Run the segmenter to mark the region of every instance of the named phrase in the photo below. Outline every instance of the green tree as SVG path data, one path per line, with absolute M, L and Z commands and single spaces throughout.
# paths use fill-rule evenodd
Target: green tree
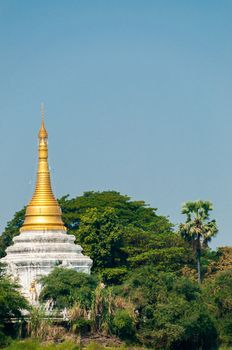
M 13 326 L 12 319 L 23 319 L 22 310 L 29 310 L 29 306 L 27 302 L 24 297 L 20 293 L 18 284 L 14 282 L 5 274 L 3 266 L 1 264 L 0 269 L 0 346 L 6 339 L 6 335 L 12 335 Z
M 126 228 L 125 233 L 124 251 L 128 257 L 128 263 L 131 268 L 135 268 L 146 265 L 153 265 L 159 271 L 173 271 L 177 272 L 182 269 L 185 264 L 189 264 L 192 260 L 192 254 L 188 244 L 186 244 L 180 236 L 173 232 L 157 233 L 149 231 L 145 231 L 136 227 L 130 226 Z
M 155 209 L 150 207 L 143 201 L 133 201 L 127 196 L 114 191 L 106 191 L 102 192 L 86 192 L 81 196 L 70 199 L 66 195 L 59 200 L 63 214 L 63 220 L 68 229 L 68 233 L 76 235 L 76 242 L 83 246 L 85 254 L 90 254 L 94 261 L 93 270 L 101 272 L 103 280 L 108 283 L 120 283 L 125 277 L 129 269 L 137 267 L 144 263 L 148 264 L 153 263 L 160 269 L 165 267 L 168 269 L 180 269 L 183 263 L 189 259 L 186 254 L 187 250 L 182 241 L 172 230 L 172 225 L 166 217 L 157 215 Z M 25 208 L 15 214 L 13 220 L 8 223 L 6 229 L 0 237 L 0 256 L 5 255 L 5 250 L 12 242 L 13 237 L 18 234 L 24 219 Z
M 179 225 L 179 232 L 182 237 L 187 241 L 192 243 L 194 250 L 196 254 L 197 264 L 198 278 L 198 282 L 201 283 L 201 265 L 200 263 L 202 247 L 207 247 L 208 242 L 217 234 L 218 230 L 217 225 L 215 220 L 209 220 L 209 212 L 213 210 L 213 206 L 211 202 L 199 200 L 200 201 L 190 201 L 183 204 L 182 209 L 182 214 L 186 214 L 186 222 Z
M 84 252 L 93 259 L 93 271 L 100 272 L 105 282 L 110 283 L 118 283 L 122 281 L 128 271 L 133 268 L 146 264 L 154 264 L 158 270 L 177 271 L 181 269 L 186 262 L 187 264 L 189 257 L 189 252 L 182 239 L 176 234 L 172 232 L 158 233 L 151 231 L 147 231 L 141 228 L 131 224 L 123 226 L 114 208 L 105 208 L 105 210 L 93 208 L 87 211 L 81 218 L 80 226 L 76 234 L 77 242 L 84 248 Z
M 103 268 L 110 268 L 121 267 L 123 259 L 125 265 L 125 255 L 122 250 L 124 230 L 118 219 L 115 209 L 111 208 L 106 208 L 103 212 L 95 208 L 87 210 L 86 214 L 81 217 L 80 227 L 77 233 L 77 242 L 80 243 L 84 250 L 93 260 L 93 270 L 96 271 Z
M 219 272 L 230 270 L 232 270 L 232 247 L 228 246 L 224 246 L 226 247 L 221 247 L 216 250 L 218 251 L 214 251 L 210 252 L 211 254 L 207 268 L 207 276 L 211 276 Z
M 81 196 L 70 199 L 66 196 L 62 197 L 59 201 L 62 209 L 64 221 L 71 233 L 75 233 L 76 230 L 78 230 L 82 215 L 85 214 L 88 209 L 96 208 L 100 211 L 103 211 L 107 208 L 114 208 L 120 223 L 124 226 L 131 224 L 137 227 L 139 227 L 145 230 L 151 230 L 158 233 L 170 231 L 173 226 L 166 217 L 162 216 L 156 214 L 157 209 L 151 207 L 143 201 L 133 201 L 129 196 L 120 194 L 119 192 L 113 191 L 105 191 L 101 192 L 87 191 Z
M 6 227 L 4 231 L 0 236 L 0 258 L 4 256 L 5 256 L 5 252 L 6 248 L 12 244 L 12 242 L 13 238 L 19 234 L 19 230 L 23 223 L 25 214 L 25 208 L 23 208 L 23 209 L 15 213 L 15 214 L 12 220 L 8 222 Z
M 59 201 L 63 214 L 63 219 L 65 224 L 68 229 L 68 233 L 77 235 L 80 225 L 82 216 L 90 209 L 96 208 L 98 211 L 103 213 L 107 208 L 114 208 L 118 220 L 118 224 L 124 227 L 130 225 L 144 231 L 151 231 L 155 233 L 164 233 L 172 231 L 172 225 L 166 217 L 158 215 L 157 216 L 156 209 L 150 207 L 143 201 L 133 201 L 129 196 L 123 195 L 115 191 L 109 191 L 97 192 L 89 191 L 80 196 L 70 199 L 68 195 L 62 197 Z M 13 237 L 19 234 L 19 229 L 23 224 L 25 213 L 25 208 L 16 213 L 11 221 L 9 221 L 4 231 L 0 237 L 0 257 L 4 256 L 7 247 L 12 244 Z
M 158 270 L 173 271 L 178 271 L 182 269 L 183 265 L 189 264 L 192 259 L 189 247 L 178 235 L 173 232 L 172 225 L 166 217 L 157 215 L 155 209 L 150 207 L 143 201 L 132 201 L 129 196 L 122 195 L 115 191 L 106 191 L 102 192 L 86 192 L 81 196 L 70 199 L 66 195 L 59 200 L 62 209 L 64 222 L 68 229 L 68 233 L 76 235 L 76 242 L 83 246 L 85 254 L 89 254 L 93 259 L 94 263 L 93 270 L 100 272 L 102 276 L 103 281 L 112 284 L 117 283 L 121 283 L 130 269 L 136 268 L 146 264 L 154 264 Z M 12 238 L 19 233 L 19 229 L 23 222 L 25 209 L 15 214 L 13 220 L 9 222 L 4 232 L 0 237 L 0 256 L 4 256 L 6 247 L 12 243 Z

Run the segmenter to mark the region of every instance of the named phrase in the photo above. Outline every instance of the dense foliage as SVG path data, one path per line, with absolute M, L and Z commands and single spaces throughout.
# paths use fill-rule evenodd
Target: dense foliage
M 204 286 L 205 300 L 212 312 L 216 320 L 219 331 L 220 337 L 221 342 L 227 345 L 232 345 L 232 269 L 220 273 L 216 273 L 215 278 L 210 278 L 206 280 Z
M 174 271 L 180 270 L 184 264 L 193 264 L 193 257 L 188 244 L 184 244 L 183 240 L 179 236 L 173 232 L 173 226 L 166 217 L 162 216 L 156 214 L 156 209 L 150 207 L 143 201 L 133 201 L 128 197 L 114 191 L 107 191 L 103 192 L 86 192 L 82 196 L 70 199 L 66 196 L 59 200 L 62 209 L 64 222 L 68 229 L 68 233 L 76 235 L 76 241 L 82 245 L 85 253 L 89 255 L 94 261 L 93 271 L 102 274 L 104 282 L 111 283 L 120 283 L 131 268 L 139 267 L 144 264 L 155 264 L 156 268 L 162 271 L 163 269 Z M 23 222 L 23 218 L 25 213 L 25 208 L 15 214 L 13 220 L 8 223 L 6 229 L 0 237 L 0 256 L 4 256 L 5 250 L 12 242 L 12 238 L 19 233 L 19 229 Z
M 231 306 L 232 280 L 231 271 L 217 273 L 216 279 L 206 279 L 203 285 L 199 286 L 198 282 L 172 272 L 158 272 L 153 265 L 135 269 L 120 286 L 112 286 L 108 287 L 100 282 L 94 290 L 95 280 L 93 276 L 87 278 L 92 279 L 88 293 L 80 293 L 86 287 L 87 277 L 83 284 L 72 284 L 72 280 L 82 279 L 83 275 L 77 272 L 58 268 L 45 278 L 44 283 L 46 293 L 41 296 L 44 301 L 51 297 L 55 299 L 57 309 L 67 307 L 69 308 L 69 318 L 74 330 L 85 332 L 101 332 L 117 336 L 123 340 L 139 343 L 145 347 L 158 350 L 175 350 L 179 349 L 186 350 L 210 350 L 217 349 L 219 343 L 230 345 L 232 341 L 231 324 Z M 65 299 L 64 289 L 59 287 L 64 281 L 68 286 Z M 59 293 L 61 293 L 62 304 L 59 303 Z M 70 303 L 69 294 L 73 296 Z M 58 291 L 54 290 L 58 286 Z
M 205 350 L 216 348 L 217 342 L 217 331 L 215 322 L 208 308 L 204 303 L 201 290 L 197 284 L 184 277 L 178 277 L 177 274 L 164 272 L 158 273 L 151 265 L 138 270 L 132 274 L 130 279 L 123 285 L 121 291 L 125 297 L 130 296 L 130 299 L 134 304 L 137 311 L 137 336 L 143 344 L 156 349 L 180 349 L 184 350 L 199 349 Z
M 63 219 L 69 233 L 78 236 L 78 231 L 83 215 L 87 213 L 89 209 L 96 208 L 99 213 L 103 213 L 107 208 L 113 208 L 118 220 L 118 224 L 124 227 L 130 225 L 144 231 L 149 231 L 159 233 L 163 233 L 170 232 L 172 228 L 172 225 L 167 218 L 156 214 L 156 209 L 150 207 L 143 201 L 133 201 L 127 196 L 114 191 L 105 191 L 103 192 L 86 192 L 81 196 L 71 199 L 67 196 L 62 197 L 59 201 L 63 214 Z M 5 255 L 5 250 L 12 242 L 12 238 L 19 233 L 19 229 L 23 223 L 25 212 L 25 208 L 15 214 L 14 218 L 8 223 L 5 230 L 0 237 L 0 257 Z
M 232 345 L 232 325 L 231 321 L 232 303 L 232 247 L 221 248 L 215 252 L 208 249 L 207 242 L 217 231 L 211 232 L 211 222 L 198 207 L 203 217 L 192 217 L 192 206 L 188 207 L 189 213 L 186 223 L 181 226 L 180 232 L 175 232 L 173 226 L 166 217 L 158 215 L 156 209 L 151 208 L 142 201 L 133 201 L 128 197 L 112 190 L 104 192 L 86 192 L 82 196 L 71 199 L 67 196 L 60 199 L 65 224 L 68 228 L 68 233 L 75 235 L 77 241 L 83 248 L 85 253 L 91 257 L 94 263 L 91 276 L 68 269 L 56 268 L 47 276 L 42 278 L 43 289 L 39 299 L 45 305 L 48 300 L 53 300 L 55 314 L 60 315 L 65 309 L 68 320 L 68 331 L 75 335 L 86 334 L 102 334 L 116 337 L 139 346 L 159 350 L 210 350 L 217 349 L 218 344 Z M 19 233 L 19 228 L 22 224 L 25 208 L 14 215 L 13 220 L 9 222 L 0 239 L 0 255 L 4 256 L 6 247 L 10 245 L 13 237 Z M 40 310 L 34 310 L 31 315 L 31 327 L 33 319 L 36 326 L 34 335 L 46 341 L 55 333 L 55 328 L 45 324 Z M 58 326 L 56 341 L 65 341 L 65 330 Z M 202 285 L 197 284 L 197 265 L 201 274 Z M 8 301 L 17 305 L 11 293 Z M 14 290 L 18 287 L 11 284 L 10 288 Z M 216 223 L 212 220 L 212 224 L 216 228 Z M 42 323 L 38 322 L 39 318 L 43 319 Z M 196 245 L 200 252 L 196 252 Z

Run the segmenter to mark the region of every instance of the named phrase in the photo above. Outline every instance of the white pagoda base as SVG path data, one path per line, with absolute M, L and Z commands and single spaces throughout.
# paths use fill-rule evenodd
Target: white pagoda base
M 18 281 L 21 286 L 23 295 L 33 304 L 38 304 L 38 298 L 41 290 L 41 286 L 39 282 L 40 277 L 49 274 L 53 268 L 57 266 L 74 269 L 79 272 L 90 273 L 92 261 L 89 257 L 83 255 L 81 246 L 74 244 L 75 237 L 66 233 L 66 231 L 47 231 L 26 231 L 21 233 L 13 239 L 14 244 L 6 249 L 7 255 L 3 258 L 0 261 L 7 265 L 7 271 Z

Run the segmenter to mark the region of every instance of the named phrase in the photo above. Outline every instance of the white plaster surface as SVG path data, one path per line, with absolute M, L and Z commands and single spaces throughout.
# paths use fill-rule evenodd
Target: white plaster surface
M 90 273 L 92 261 L 89 257 L 83 255 L 81 246 L 74 243 L 75 237 L 66 233 L 66 231 L 26 231 L 28 232 L 23 232 L 18 236 L 14 237 L 12 245 L 6 249 L 7 255 L 1 259 L 1 262 L 6 264 L 8 272 L 16 279 L 17 279 L 22 288 L 22 292 L 29 301 L 33 304 L 38 303 L 38 297 L 42 287 L 38 281 L 40 277 L 49 274 L 55 266 L 60 266 L 73 269 L 79 272 Z

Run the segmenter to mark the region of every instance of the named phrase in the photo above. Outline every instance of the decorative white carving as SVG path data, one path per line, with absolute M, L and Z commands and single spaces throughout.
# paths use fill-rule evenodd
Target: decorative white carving
M 36 286 L 36 282 L 37 281 L 33 280 L 30 285 L 29 294 L 30 292 L 30 299 L 32 304 L 36 304 L 38 301 L 38 294 Z

